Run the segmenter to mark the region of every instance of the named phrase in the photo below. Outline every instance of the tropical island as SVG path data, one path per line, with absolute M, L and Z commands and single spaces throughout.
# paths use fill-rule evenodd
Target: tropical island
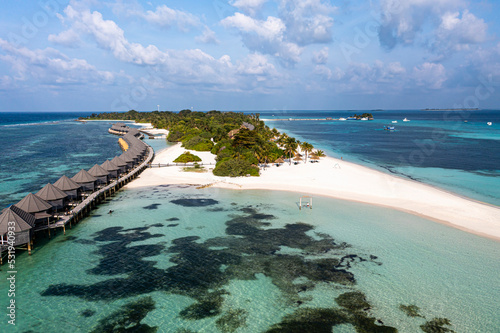
M 140 123 L 150 123 L 154 128 L 168 130 L 167 141 L 180 143 L 184 149 L 202 152 L 210 152 L 215 155 L 216 165 L 213 171 L 213 175 L 234 177 L 245 176 L 259 176 L 259 164 L 264 164 L 282 161 L 288 157 L 290 164 L 293 157 L 300 158 L 297 151 L 299 147 L 305 155 L 305 162 L 311 155 L 315 158 L 324 155 L 322 151 L 313 151 L 313 145 L 306 142 L 301 142 L 290 136 L 266 125 L 260 118 L 258 113 L 247 115 L 236 112 L 223 112 L 214 110 L 207 112 L 199 112 L 186 109 L 179 112 L 162 111 L 140 112 L 133 110 L 123 113 L 107 113 L 95 114 L 83 119 L 88 120 L 130 120 Z M 177 158 L 175 162 L 186 163 L 199 161 L 188 155 Z
M 151 187 L 162 185 L 193 185 L 198 188 L 215 187 L 239 190 L 276 190 L 296 192 L 309 196 L 324 196 L 388 207 L 420 216 L 470 232 L 495 239 L 500 239 L 500 208 L 462 197 L 422 183 L 394 176 L 390 174 L 367 168 L 341 158 L 327 157 L 318 158 L 324 152 L 317 150 L 310 155 L 312 145 L 300 142 L 294 138 L 269 127 L 255 114 L 245 115 L 241 113 L 212 111 L 208 112 L 194 112 L 186 109 L 179 112 L 152 112 L 140 113 L 133 110 L 125 113 L 112 113 L 94 114 L 86 120 L 128 120 L 145 123 L 147 132 L 165 135 L 174 144 L 156 154 L 151 168 L 144 171 L 139 179 L 127 185 L 128 188 Z M 175 161 L 182 155 L 181 160 L 197 158 L 189 155 L 183 155 L 187 151 L 203 160 L 187 171 L 184 164 L 176 165 Z M 208 172 L 199 172 L 206 164 Z

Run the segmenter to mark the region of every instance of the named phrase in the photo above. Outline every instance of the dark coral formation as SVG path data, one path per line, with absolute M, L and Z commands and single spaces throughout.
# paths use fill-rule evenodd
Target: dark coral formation
M 223 306 L 226 292 L 223 288 L 232 280 L 255 280 L 258 273 L 270 278 L 283 294 L 285 303 L 296 308 L 295 312 L 283 318 L 282 322 L 270 328 L 268 332 L 331 332 L 335 325 L 350 324 L 359 332 L 397 332 L 394 328 L 383 325 L 382 321 L 368 314 L 371 306 L 362 292 L 354 291 L 356 280 L 349 268 L 360 262 L 368 262 L 378 265 L 377 257 L 354 254 L 349 244 L 338 242 L 328 235 L 316 233 L 314 237 L 310 236 L 313 226 L 303 223 L 291 223 L 279 228 L 272 227 L 273 215 L 261 213 L 252 207 L 243 207 L 226 222 L 226 236 L 213 238 L 200 242 L 198 236 L 183 237 L 172 240 L 170 245 L 163 243 L 134 245 L 134 243 L 161 237 L 165 235 L 152 233 L 151 228 L 164 226 L 159 224 L 127 229 L 120 227 L 111 227 L 96 233 L 93 242 L 100 244 L 95 254 L 101 256 L 99 263 L 87 272 L 94 275 L 109 276 L 109 279 L 90 285 L 51 285 L 43 292 L 42 296 L 75 296 L 92 301 L 116 299 L 137 296 L 159 291 L 191 297 L 195 301 L 178 314 L 184 320 L 198 320 L 211 317 L 218 317 L 215 323 L 221 332 L 233 332 L 246 325 L 247 313 L 242 309 L 224 311 Z M 115 330 L 120 327 L 135 327 L 150 331 L 156 328 L 141 327 L 140 320 L 155 307 L 151 299 L 143 298 L 140 307 L 135 303 L 128 304 L 121 314 L 101 320 L 100 326 Z M 350 291 L 338 296 L 329 308 L 312 308 L 304 306 L 307 299 L 300 293 L 314 289 L 318 283 L 325 283 Z M 218 204 L 216 200 L 182 198 L 171 202 L 188 207 L 198 207 Z M 156 262 L 145 258 L 166 254 L 174 265 L 164 269 L 156 268 Z M 431 321 L 425 327 L 436 327 L 443 322 Z M 288 253 L 281 251 L 286 248 L 293 250 Z
M 141 324 L 141 322 L 149 312 L 155 309 L 155 304 L 151 297 L 144 297 L 144 298 L 128 303 L 107 317 L 100 320 L 92 332 L 92 333 L 127 332 L 135 332 L 154 333 L 157 331 L 157 327 L 152 327 L 145 324 Z
M 184 199 L 179 199 L 171 200 L 171 202 L 177 205 L 183 206 L 186 207 L 201 207 L 206 206 L 215 205 L 219 203 L 217 200 L 212 199 L 186 198 L 182 198 Z
M 419 313 L 420 309 L 418 306 L 414 305 L 406 305 L 400 304 L 399 309 L 405 313 L 410 317 L 418 317 L 425 318 Z
M 420 326 L 421 329 L 426 333 L 444 333 L 448 332 L 451 333 L 455 333 L 455 331 L 444 326 L 451 326 L 451 324 L 449 320 L 445 318 L 435 318 L 431 320 Z

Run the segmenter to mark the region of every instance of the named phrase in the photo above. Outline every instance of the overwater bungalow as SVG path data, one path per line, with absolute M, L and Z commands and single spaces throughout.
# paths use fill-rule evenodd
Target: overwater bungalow
M 88 170 L 89 173 L 97 179 L 97 184 L 107 184 L 109 180 L 109 172 L 98 164 L 95 164 L 92 168 Z
M 131 147 L 127 152 L 134 155 L 138 157 L 139 160 L 142 160 L 144 155 L 144 153 L 139 149 L 135 147 Z
M 106 160 L 105 162 L 101 164 L 101 167 L 105 169 L 109 174 L 109 178 L 118 178 L 118 172 L 120 171 L 120 167 L 119 167 L 109 160 Z
M 118 167 L 119 167 L 119 172 L 122 173 L 126 172 L 128 169 L 128 164 L 121 158 L 122 157 L 116 156 L 111 160 L 111 164 L 112 163 Z
M 48 202 L 31 193 L 30 192 L 27 196 L 14 205 L 18 208 L 26 212 L 34 215 L 36 224 L 47 222 L 48 224 L 53 217 L 52 212 L 53 206 Z
M 81 186 L 82 192 L 92 192 L 95 190 L 97 179 L 89 173 L 86 170 L 82 169 L 74 176 L 71 179 L 79 185 Z
M 130 169 L 132 168 L 137 161 L 137 158 L 135 158 L 126 152 L 125 152 L 121 154 L 120 157 L 123 161 L 127 163 L 127 168 Z
M 66 193 L 57 187 L 49 183 L 40 190 L 40 191 L 36 193 L 36 196 L 48 202 L 57 210 L 63 209 L 66 205 L 68 201 L 69 197 Z
M 27 212 L 13 205 L 3 210 L 0 216 L 0 236 L 1 240 L 0 243 L 2 247 L 7 244 L 9 227 L 14 227 L 14 235 L 13 239 L 15 248 L 27 244 L 28 246 L 28 250 L 31 250 L 30 244 L 32 229 L 35 225 L 35 217 Z
M 55 186 L 66 193 L 70 199 L 75 200 L 79 198 L 81 190 L 81 186 L 66 176 L 64 175 L 58 180 L 54 183 L 54 187 Z
M 124 134 L 128 132 L 128 127 L 123 123 L 120 122 L 113 124 L 111 128 L 112 131 L 115 131 L 121 134 Z

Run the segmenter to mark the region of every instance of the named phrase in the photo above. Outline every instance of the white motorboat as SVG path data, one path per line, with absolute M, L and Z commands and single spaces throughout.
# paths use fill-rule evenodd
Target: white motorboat
M 392 123 L 397 123 L 397 121 L 392 121 Z
M 403 120 L 404 122 L 408 122 L 411 121 L 406 118 L 404 118 Z
M 345 121 L 347 119 L 345 118 L 340 118 L 337 120 L 341 121 Z
M 490 126 L 492 125 L 492 122 L 487 122 L 487 125 Z

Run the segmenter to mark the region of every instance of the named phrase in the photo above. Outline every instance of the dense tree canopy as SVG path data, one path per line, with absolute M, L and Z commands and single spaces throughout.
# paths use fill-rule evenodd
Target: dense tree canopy
M 247 175 L 258 176 L 259 172 L 258 164 L 272 162 L 286 154 L 291 158 L 294 154 L 299 142 L 285 134 L 281 135 L 275 128 L 271 129 L 259 120 L 260 114 L 247 115 L 236 112 L 222 112 L 214 110 L 207 112 L 199 112 L 186 109 L 179 112 L 164 111 L 140 112 L 133 110 L 123 113 L 104 113 L 91 115 L 88 119 L 132 120 L 137 122 L 150 123 L 155 127 L 169 130 L 168 141 L 173 142 L 182 142 L 183 148 L 199 151 L 210 151 L 216 155 L 217 164 L 214 170 L 214 174 L 220 176 L 243 176 Z M 313 148 L 306 145 L 308 150 Z

